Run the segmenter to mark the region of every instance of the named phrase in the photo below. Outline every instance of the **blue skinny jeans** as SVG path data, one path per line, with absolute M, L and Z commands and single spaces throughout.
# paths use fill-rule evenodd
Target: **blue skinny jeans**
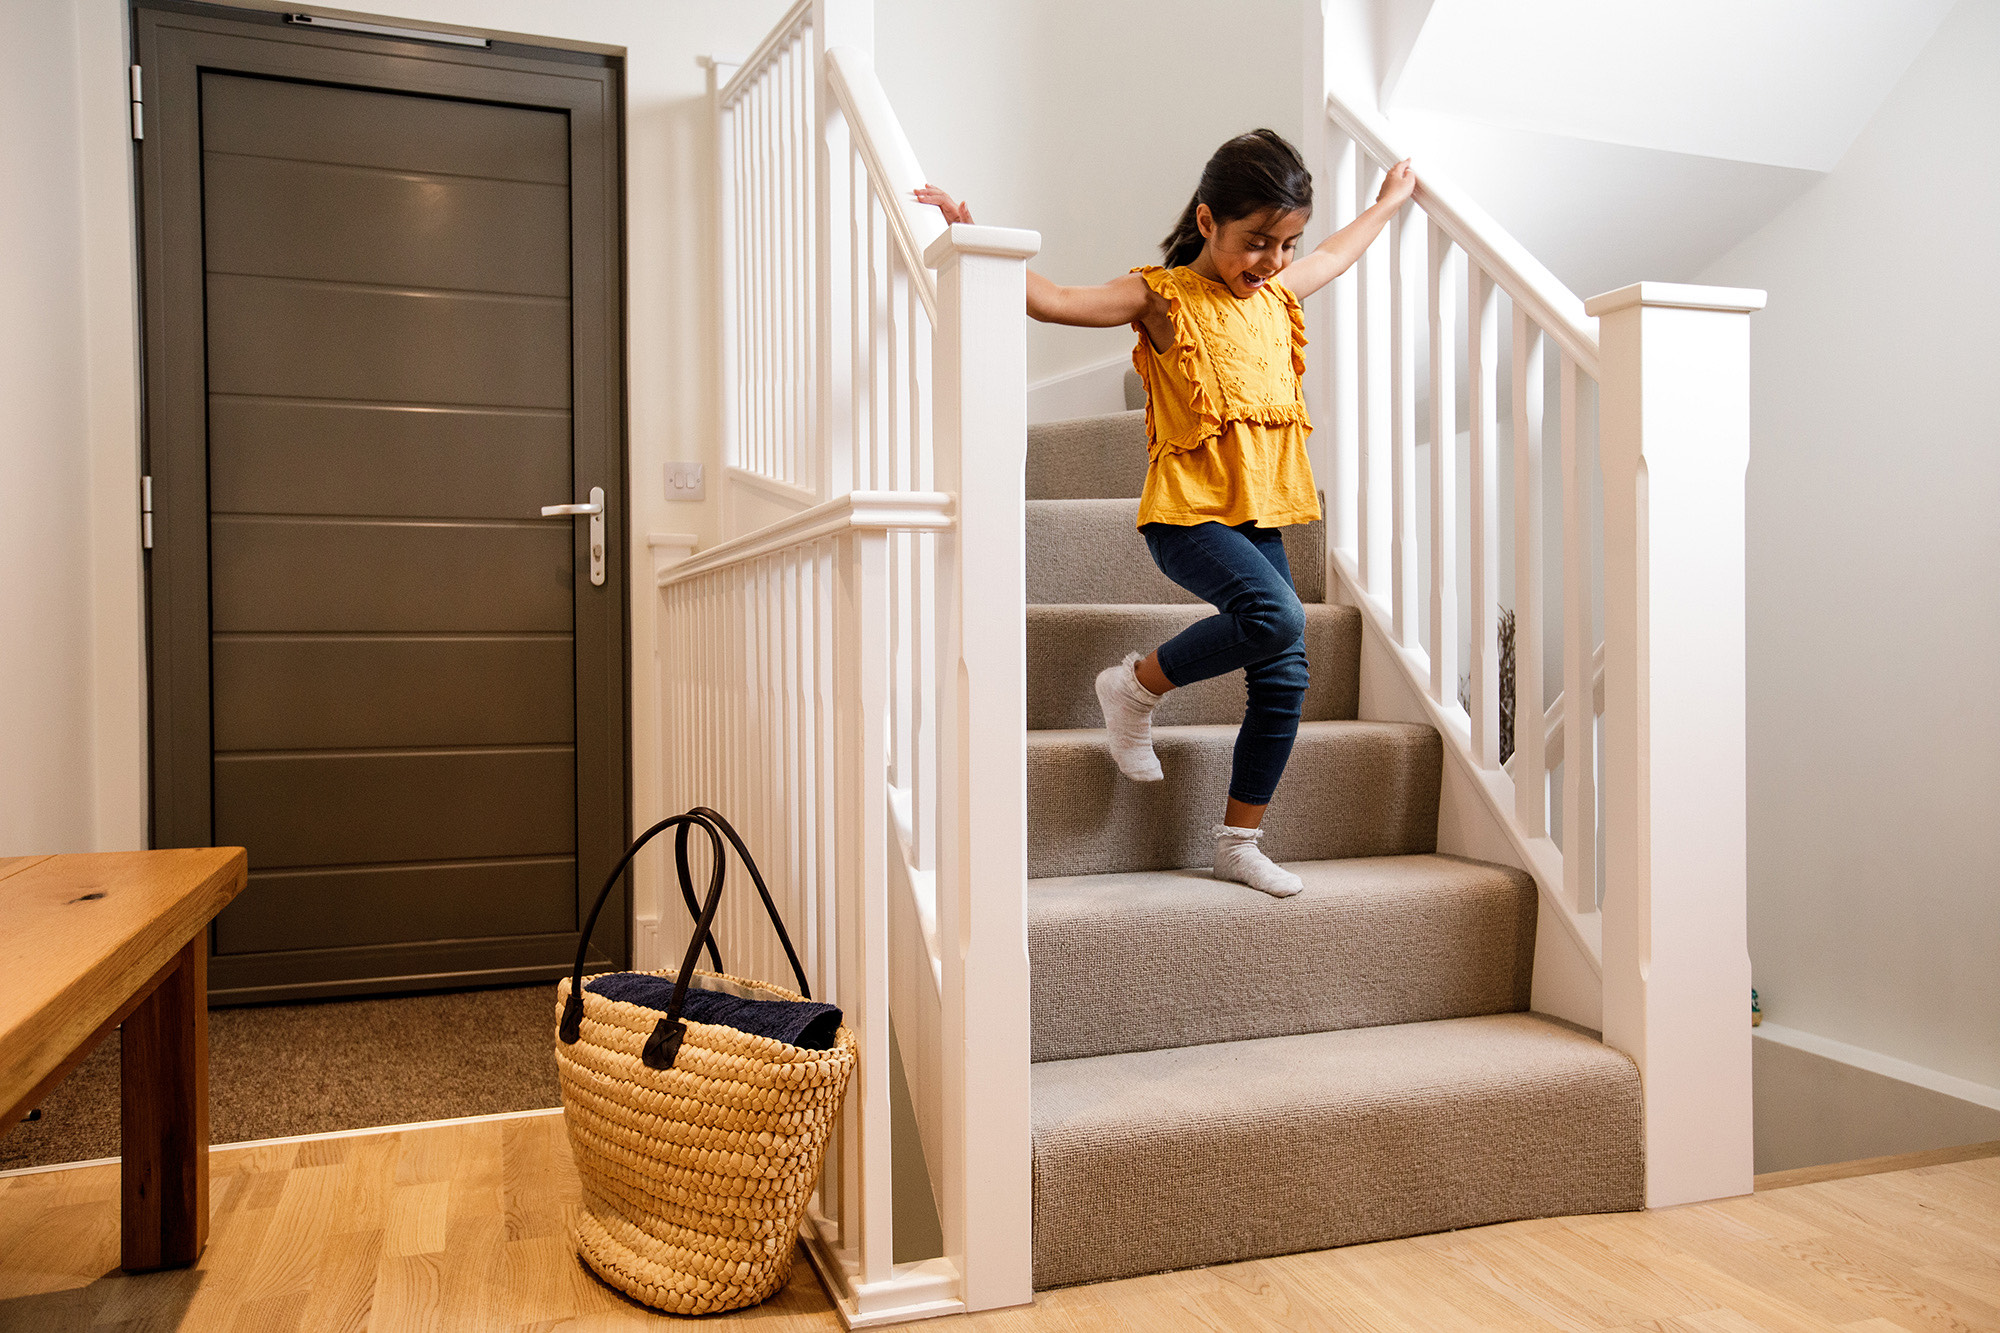
M 1218 614 L 1194 624 L 1157 648 L 1158 664 L 1176 688 L 1242 668 L 1246 679 L 1247 709 L 1234 750 L 1229 797 L 1257 807 L 1271 802 L 1296 739 L 1309 673 L 1303 642 L 1305 611 L 1293 587 L 1280 529 L 1209 522 L 1195 525 L 1146 524 L 1140 529 L 1157 566 L 1173 582 L 1216 607 Z

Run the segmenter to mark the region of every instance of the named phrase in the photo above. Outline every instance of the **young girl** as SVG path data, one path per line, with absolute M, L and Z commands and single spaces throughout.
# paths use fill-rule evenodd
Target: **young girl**
M 1162 245 L 1166 260 L 1097 286 L 1062 287 L 1031 271 L 1027 275 L 1027 314 L 1040 321 L 1089 327 L 1131 324 L 1139 334 L 1133 361 L 1145 385 L 1149 461 L 1137 523 L 1161 572 L 1218 610 L 1142 657 L 1134 652 L 1095 680 L 1111 755 L 1124 776 L 1143 783 L 1163 777 L 1150 737 L 1151 712 L 1170 690 L 1241 668 L 1249 701 L 1237 741 L 1223 822 L 1216 826 L 1215 875 L 1284 898 L 1300 891 L 1301 879 L 1272 862 L 1258 847 L 1261 824 L 1294 745 L 1308 674 L 1303 642 L 1305 612 L 1293 588 L 1281 530 L 1322 516 L 1305 445 L 1310 428 L 1301 389 L 1305 340 L 1299 302 L 1347 270 L 1416 188 L 1407 160 L 1389 170 L 1375 204 L 1304 256 L 1293 257 L 1312 205 L 1310 176 L 1298 152 L 1274 131 L 1259 129 L 1227 141 L 1209 160 L 1184 214 Z M 972 222 L 968 206 L 927 184 L 914 197 L 940 208 L 948 222 Z

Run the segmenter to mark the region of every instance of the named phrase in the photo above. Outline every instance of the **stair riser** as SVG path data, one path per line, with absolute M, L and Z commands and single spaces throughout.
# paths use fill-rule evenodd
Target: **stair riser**
M 1638 1076 L 1630 1061 L 1582 1033 L 1524 1014 L 1433 1024 L 1385 1028 L 1136 1055 L 1034 1066 L 1034 1282 L 1045 1288 L 1532 1218 L 1635 1209 L 1644 1205 Z
M 1033 425 L 1027 430 L 1026 496 L 1027 500 L 1119 498 L 1139 496 L 1149 464 L 1143 410 Z
M 1300 895 L 1280 900 L 1195 870 L 1145 878 L 1112 876 L 1036 881 L 1028 895 L 1033 1060 L 1046 1061 L 1524 1010 L 1529 1004 L 1536 922 L 1535 885 L 1521 872 L 1445 856 L 1292 864 L 1307 883 Z
M 1198 599 L 1160 574 L 1136 525 L 1137 499 L 1029 501 L 1026 514 L 1026 599 L 1030 604 L 1200 603 Z M 1316 522 L 1284 528 L 1284 542 L 1296 592 L 1303 603 L 1324 602 L 1324 524 Z
M 1027 749 L 1029 878 L 1213 865 L 1212 825 L 1220 821 L 1228 789 L 1235 727 L 1156 728 L 1154 745 L 1165 773 L 1164 781 L 1138 784 L 1119 775 L 1103 745 L 1103 732 L 1030 732 Z M 1265 823 L 1264 852 L 1277 862 L 1432 852 L 1435 848 L 1442 751 L 1438 736 L 1431 728 L 1389 723 L 1321 722 L 1302 725 L 1288 768 Z
M 1144 606 L 1029 606 L 1027 615 L 1028 727 L 1032 730 L 1099 727 L 1103 723 L 1093 687 L 1096 674 L 1129 652 L 1147 652 L 1213 612 L 1205 605 L 1182 607 Z M 1311 680 L 1303 706 L 1304 720 L 1352 720 L 1358 708 L 1360 616 L 1352 607 L 1309 603 L 1305 637 Z M 1240 670 L 1175 690 L 1162 701 L 1154 715 L 1158 725 L 1241 723 L 1245 707 L 1243 676 Z

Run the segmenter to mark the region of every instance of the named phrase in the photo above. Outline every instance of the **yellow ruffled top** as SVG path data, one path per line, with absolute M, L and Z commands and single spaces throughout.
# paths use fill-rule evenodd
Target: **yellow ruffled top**
M 1322 515 L 1305 444 L 1311 429 L 1301 388 L 1306 340 L 1299 299 L 1275 281 L 1245 300 L 1187 267 L 1146 266 L 1132 270 L 1168 302 L 1174 341 L 1163 352 L 1155 349 L 1142 324 L 1132 360 L 1146 387 L 1149 462 L 1137 522 L 1185 525 L 1213 522 L 1277 527 L 1314 521 Z

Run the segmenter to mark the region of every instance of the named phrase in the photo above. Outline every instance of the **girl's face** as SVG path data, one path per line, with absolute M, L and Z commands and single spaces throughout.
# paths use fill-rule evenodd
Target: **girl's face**
M 1292 262 L 1295 249 L 1309 217 L 1309 210 L 1284 211 L 1273 209 L 1217 225 L 1206 204 L 1197 208 L 1197 223 L 1207 243 L 1191 267 L 1204 277 L 1224 284 L 1238 299 L 1247 299 Z

